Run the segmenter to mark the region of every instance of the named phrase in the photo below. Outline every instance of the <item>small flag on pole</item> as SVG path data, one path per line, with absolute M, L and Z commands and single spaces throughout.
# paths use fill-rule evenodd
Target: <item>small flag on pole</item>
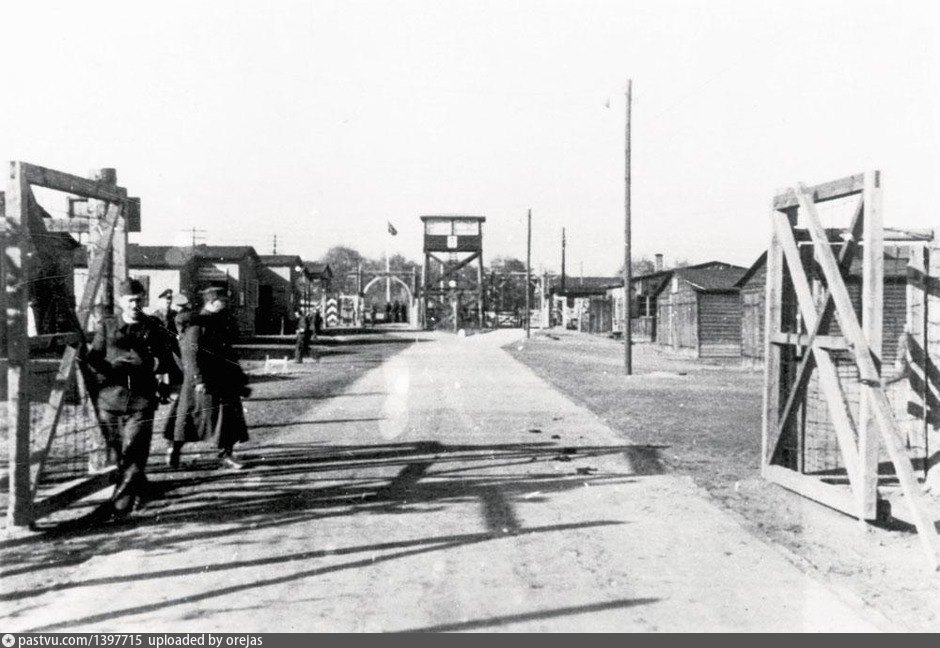
M 393 236 L 397 235 L 397 229 L 392 225 L 390 221 L 387 221 L 388 229 L 389 234 Z

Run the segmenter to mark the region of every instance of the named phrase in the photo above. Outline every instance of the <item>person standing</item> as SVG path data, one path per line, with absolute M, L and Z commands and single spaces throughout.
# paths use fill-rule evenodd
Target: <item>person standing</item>
M 247 377 L 240 365 L 233 345 L 237 338 L 237 328 L 228 311 L 227 297 L 223 288 L 209 288 L 202 291 L 203 305 L 201 311 L 191 321 L 185 332 L 183 343 L 184 386 L 191 384 L 195 412 L 196 438 L 203 439 L 215 438 L 222 466 L 237 470 L 245 467 L 234 458 L 234 445 L 249 439 L 241 398 L 250 395 L 251 391 L 247 384 Z M 180 412 L 186 412 L 182 399 L 186 392 L 185 388 L 181 393 Z
M 295 335 L 295 363 L 302 363 L 304 358 L 307 354 L 310 336 L 308 316 L 307 318 L 299 308 L 294 310 L 294 317 L 296 322 Z
M 179 469 L 182 447 L 187 442 L 199 441 L 196 421 L 197 417 L 193 381 L 187 379 L 192 373 L 186 371 L 182 358 L 186 357 L 186 345 L 190 342 L 186 337 L 186 331 L 195 314 L 192 309 L 191 303 L 184 293 L 180 293 L 173 300 L 177 310 L 174 322 L 178 334 L 176 344 L 177 360 L 183 379 L 171 382 L 179 386 L 179 392 L 176 399 L 171 401 L 170 408 L 163 430 L 163 435 L 170 445 L 167 451 L 166 465 L 172 469 Z
M 140 281 L 130 279 L 120 283 L 118 290 L 120 313 L 116 316 L 102 318 L 97 324 L 95 334 L 87 354 L 88 367 L 96 374 L 98 389 L 98 416 L 109 450 L 117 460 L 119 479 L 109 501 L 112 514 L 120 518 L 129 514 L 147 485 L 145 471 L 150 452 L 154 415 L 158 402 L 158 374 L 170 372 L 173 362 L 168 336 L 158 320 L 143 313 L 141 307 L 145 292 Z
M 175 321 L 178 310 L 174 308 L 174 293 L 172 289 L 166 289 L 158 295 L 158 299 L 163 300 L 164 304 L 153 312 L 153 317 L 157 318 L 171 335 L 175 338 L 178 334 L 178 332 Z

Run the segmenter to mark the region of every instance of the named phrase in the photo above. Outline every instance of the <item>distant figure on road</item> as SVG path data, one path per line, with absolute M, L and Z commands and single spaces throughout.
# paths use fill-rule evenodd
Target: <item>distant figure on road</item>
M 111 514 L 120 517 L 128 515 L 147 486 L 145 470 L 149 456 L 152 437 L 154 415 L 158 402 L 158 374 L 168 372 L 174 361 L 171 355 L 169 339 L 164 328 L 156 318 L 144 314 L 141 308 L 145 292 L 140 281 L 131 279 L 121 282 L 118 288 L 118 298 L 121 311 L 116 317 L 104 317 L 99 321 L 87 357 L 88 364 L 97 376 L 99 419 L 110 453 L 118 460 L 119 480 L 110 499 Z
M 303 358 L 307 356 L 309 349 L 310 339 L 312 334 L 310 317 L 306 315 L 299 308 L 294 310 L 294 318 L 296 323 L 295 332 L 295 363 L 303 363 Z
M 384 323 L 391 323 L 392 311 L 392 307 L 391 303 L 385 303 L 385 318 Z

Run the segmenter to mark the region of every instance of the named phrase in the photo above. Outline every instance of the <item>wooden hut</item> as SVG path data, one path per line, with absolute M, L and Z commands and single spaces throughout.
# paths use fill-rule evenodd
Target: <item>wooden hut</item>
M 717 358 L 738 357 L 741 352 L 741 304 L 736 283 L 747 269 L 742 267 L 724 263 L 715 263 L 705 267 L 678 268 L 673 271 L 669 281 L 663 283 L 655 296 L 657 307 L 657 344 L 675 351 L 698 358 Z
M 256 331 L 260 334 L 275 334 L 292 332 L 292 310 L 300 306 L 301 280 L 303 273 L 303 262 L 298 255 L 260 255 L 258 306 L 256 320 Z
M 654 272 L 631 277 L 632 295 L 631 329 L 634 342 L 655 342 L 657 338 L 658 307 L 657 303 L 664 285 L 670 281 L 677 268 L 661 269 L 661 255 L 657 255 L 657 263 L 660 267 Z M 607 296 L 612 306 L 612 331 L 616 334 L 622 333 L 623 321 L 623 282 L 621 280 L 608 287 Z M 726 267 L 728 264 L 718 261 L 711 261 L 684 267 L 688 270 L 694 270 Z

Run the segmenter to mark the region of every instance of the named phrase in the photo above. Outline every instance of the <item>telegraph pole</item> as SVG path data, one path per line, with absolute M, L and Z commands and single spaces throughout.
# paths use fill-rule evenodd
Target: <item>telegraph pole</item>
M 561 292 L 564 293 L 566 286 L 565 260 L 566 244 L 565 227 L 562 228 L 561 251 L 561 275 L 560 282 Z
M 623 272 L 624 292 L 623 336 L 624 342 L 624 371 L 627 376 L 632 375 L 632 320 L 631 253 L 631 114 L 632 92 L 632 79 L 628 79 L 626 89 L 625 149 L 625 217 L 624 240 L 624 268 Z
M 193 227 L 187 229 L 181 230 L 191 234 L 191 244 L 194 249 L 197 243 L 197 238 L 202 239 L 202 234 L 206 234 L 206 230 Z
M 525 285 L 526 289 L 525 296 L 525 304 L 526 310 L 525 323 L 526 337 L 530 339 L 530 328 L 531 306 L 530 298 L 531 288 L 531 246 L 532 224 L 532 212 L 529 208 L 527 218 L 527 252 Z

